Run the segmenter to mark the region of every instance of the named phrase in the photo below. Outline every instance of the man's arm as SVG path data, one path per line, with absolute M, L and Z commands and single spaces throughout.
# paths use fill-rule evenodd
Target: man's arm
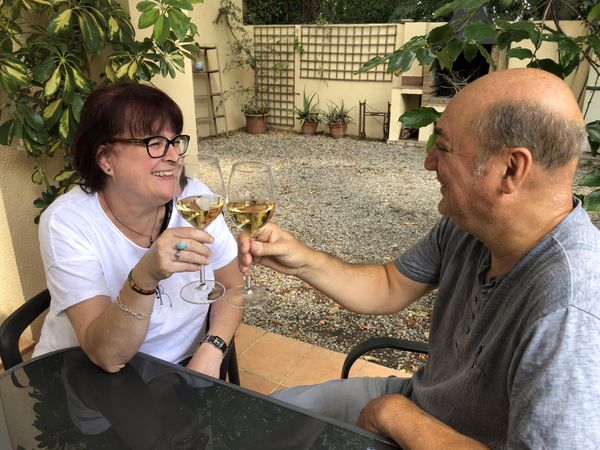
M 251 238 L 246 234 L 241 234 L 238 240 L 240 269 L 244 273 L 248 272 L 253 261 L 287 274 L 294 275 L 311 285 L 346 308 L 358 313 L 379 314 L 390 314 L 400 311 L 433 289 L 434 285 L 419 283 L 408 278 L 398 271 L 392 261 L 384 265 L 349 264 L 331 255 L 311 249 L 274 224 L 268 224 Z
M 429 450 L 442 449 L 488 449 L 484 444 L 458 432 L 452 428 L 428 414 L 404 396 L 400 394 L 389 394 L 375 399 L 368 403 L 362 410 L 357 422 L 358 427 L 389 437 L 399 444 L 404 449 L 425 449 Z

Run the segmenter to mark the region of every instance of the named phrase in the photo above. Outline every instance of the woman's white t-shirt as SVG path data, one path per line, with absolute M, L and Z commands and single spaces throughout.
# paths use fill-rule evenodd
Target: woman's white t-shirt
M 129 272 L 133 268 L 148 249 L 139 246 L 129 240 L 106 215 L 100 206 L 97 193 L 87 194 L 80 187 L 76 187 L 56 200 L 41 216 L 39 231 L 41 251 L 49 290 L 52 298 L 48 314 L 43 325 L 40 340 L 34 349 L 33 357 L 55 350 L 79 345 L 75 332 L 65 312 L 67 308 L 80 302 L 99 295 L 108 296 L 114 300 L 125 282 Z M 158 283 L 163 292 L 162 299 L 154 298 L 154 308 L 146 338 L 139 350 L 143 352 L 168 361 L 176 362 L 193 353 L 203 337 L 208 306 L 191 304 L 182 300 L 179 293 L 182 286 L 199 278 L 199 272 L 176 273 Z M 221 214 L 206 230 L 216 240 L 207 246 L 211 248 L 210 265 L 206 266 L 207 279 L 213 278 L 213 271 L 228 265 L 237 256 L 237 245 Z M 197 180 L 190 180 L 184 191 L 184 195 L 207 192 L 208 188 Z M 190 226 L 177 212 L 173 212 L 167 228 Z

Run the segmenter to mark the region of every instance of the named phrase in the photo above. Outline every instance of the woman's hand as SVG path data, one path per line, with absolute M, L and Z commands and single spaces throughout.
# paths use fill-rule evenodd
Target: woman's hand
M 139 286 L 145 289 L 153 289 L 160 281 L 169 277 L 174 273 L 199 271 L 201 265 L 208 265 L 211 251 L 206 245 L 213 242 L 214 238 L 206 232 L 192 227 L 179 227 L 169 229 L 162 233 L 134 268 L 134 278 Z M 183 249 L 179 250 L 177 245 L 181 243 L 186 244 Z

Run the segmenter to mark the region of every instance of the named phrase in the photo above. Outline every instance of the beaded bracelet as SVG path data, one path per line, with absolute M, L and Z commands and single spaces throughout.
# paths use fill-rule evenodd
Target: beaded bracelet
M 157 291 L 157 289 L 147 290 L 142 288 L 137 285 L 133 279 L 132 272 L 133 268 L 129 273 L 127 278 L 130 288 L 134 291 L 140 294 L 145 295 L 154 295 Z
M 119 308 L 123 311 L 131 315 L 140 320 L 144 320 L 149 318 L 152 315 L 153 311 L 152 309 L 150 312 L 144 313 L 139 313 L 132 310 L 127 307 L 121 300 L 120 295 L 117 295 L 116 299 L 116 303 Z

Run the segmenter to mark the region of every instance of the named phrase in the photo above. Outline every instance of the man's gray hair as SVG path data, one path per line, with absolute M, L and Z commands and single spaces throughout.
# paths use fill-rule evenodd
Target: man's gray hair
M 481 167 L 491 156 L 498 153 L 504 148 L 524 147 L 529 149 L 535 163 L 548 170 L 552 170 L 564 166 L 580 155 L 588 148 L 587 131 L 583 125 L 569 120 L 562 114 L 545 108 L 538 104 L 524 102 L 508 101 L 498 103 L 489 108 L 482 116 L 473 123 L 473 131 L 479 143 L 480 151 L 477 166 Z

